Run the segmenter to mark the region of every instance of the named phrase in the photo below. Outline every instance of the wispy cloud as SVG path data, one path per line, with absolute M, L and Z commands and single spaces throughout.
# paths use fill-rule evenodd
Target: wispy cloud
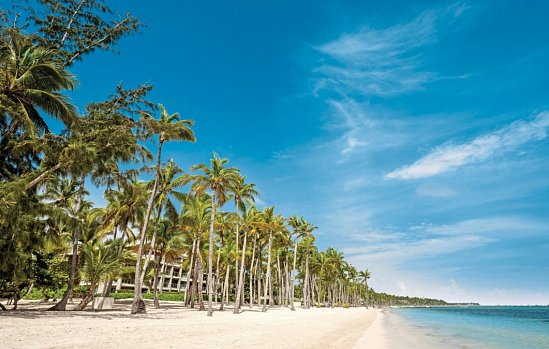
M 454 223 L 441 225 L 427 224 L 413 225 L 406 229 L 394 231 L 390 229 L 381 229 L 346 234 L 346 237 L 352 241 L 353 245 L 342 250 L 351 258 L 360 264 L 376 266 L 389 264 L 395 267 L 426 258 L 479 248 L 509 236 L 520 237 L 546 234 L 549 228 L 549 222 L 520 217 L 511 217 L 495 216 L 459 221 Z
M 327 102 L 330 107 L 331 114 L 330 123 L 326 125 L 328 129 L 340 133 L 340 135 L 330 146 L 339 153 L 339 158 L 338 163 L 342 163 L 353 155 L 364 150 L 370 151 L 389 148 L 394 146 L 403 142 L 403 136 L 398 129 L 402 123 L 390 116 L 388 112 L 381 111 L 371 106 L 366 102 L 360 103 L 352 99 L 336 100 L 330 99 Z
M 431 184 L 425 184 L 419 186 L 416 190 L 416 194 L 420 196 L 432 197 L 439 198 L 453 197 L 458 194 L 455 190 L 446 186 L 437 185 Z
M 442 24 L 442 19 L 453 19 L 459 16 L 466 6 L 460 4 L 456 4 L 447 8 L 426 11 L 408 22 L 380 28 L 364 26 L 352 33 L 343 34 L 338 38 L 315 48 L 321 55 L 321 65 L 315 68 L 314 93 L 318 96 L 320 91 L 328 92 L 330 97 L 326 101 L 333 114 L 331 127 L 343 129 L 336 146 L 342 158 L 337 163 L 343 163 L 353 154 L 367 148 L 376 147 L 387 142 L 376 142 L 371 136 L 378 134 L 380 129 L 386 134 L 392 128 L 366 101 L 374 96 L 387 98 L 422 90 L 425 84 L 431 81 L 446 79 L 462 79 L 468 76 L 445 77 L 429 71 L 423 61 L 421 50 L 436 41 L 437 27 Z M 392 138 L 391 143 L 399 139 L 398 135 L 390 134 L 385 139 Z
M 478 235 L 468 234 L 464 235 L 444 236 L 433 236 L 411 241 L 406 241 L 401 239 L 393 241 L 387 241 L 365 246 L 356 246 L 343 249 L 343 252 L 355 261 L 365 262 L 370 265 L 391 264 L 395 266 L 420 259 L 436 256 L 448 254 L 480 247 L 496 240 L 495 239 Z
M 498 130 L 480 136 L 467 143 L 454 145 L 452 144 L 440 146 L 427 155 L 408 166 L 403 167 L 388 173 L 384 178 L 391 179 L 415 179 L 431 177 L 454 170 L 460 167 L 488 159 L 492 157 L 515 149 L 530 142 L 542 140 L 547 137 L 547 130 L 549 127 L 549 112 L 544 111 L 538 114 L 533 118 L 527 121 L 523 120 L 515 122 Z
M 539 233 L 545 234 L 549 229 L 549 222 L 539 221 L 517 217 L 489 217 L 485 218 L 465 220 L 450 224 L 438 225 L 423 225 L 411 227 L 412 229 L 422 231 L 426 233 L 444 235 L 482 234 L 486 236 L 492 234 L 500 236 L 504 234 L 511 234 L 524 236 L 530 233 L 534 234 Z
M 438 14 L 434 12 L 425 12 L 410 22 L 379 29 L 363 27 L 354 33 L 346 34 L 337 39 L 317 48 L 324 56 L 325 63 L 316 69 L 320 76 L 315 87 L 315 91 L 326 90 L 336 91 L 341 94 L 356 93 L 371 96 L 392 96 L 420 89 L 425 83 L 434 78 L 435 74 L 421 69 L 421 59 L 417 56 L 415 49 L 433 42 L 435 38 L 435 22 Z

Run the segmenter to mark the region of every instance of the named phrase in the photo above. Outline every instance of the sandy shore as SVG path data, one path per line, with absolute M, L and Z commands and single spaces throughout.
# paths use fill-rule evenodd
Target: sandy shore
M 33 303 L 21 304 L 19 311 L 0 312 L 0 332 L 2 336 L 2 348 L 166 348 L 380 348 L 430 348 L 426 340 L 409 329 L 406 323 L 394 319 L 394 315 L 378 309 L 353 308 L 349 309 L 297 309 L 294 313 L 286 308 L 271 308 L 266 314 L 256 307 L 250 311 L 246 305 L 242 314 L 234 315 L 231 309 L 215 312 L 213 318 L 208 318 L 204 312 L 183 308 L 179 303 L 163 303 L 162 309 L 155 309 L 149 304 L 147 315 L 129 316 L 129 303 L 117 301 L 114 310 L 105 311 L 61 312 L 47 312 L 39 309 L 47 308 L 47 304 Z

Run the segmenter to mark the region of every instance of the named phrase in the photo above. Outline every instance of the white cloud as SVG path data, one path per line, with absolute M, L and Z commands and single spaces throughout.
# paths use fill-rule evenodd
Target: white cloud
M 543 112 L 538 114 L 532 119 L 528 121 L 517 121 L 496 131 L 480 136 L 467 143 L 455 145 L 445 145 L 437 148 L 411 165 L 400 168 L 389 173 L 384 177 L 388 179 L 415 179 L 431 177 L 450 171 L 469 164 L 475 163 L 514 149 L 529 142 L 542 140 L 547 137 L 547 128 L 549 128 L 549 112 Z
M 381 29 L 375 29 L 364 27 L 354 33 L 346 34 L 335 40 L 317 48 L 325 57 L 326 63 L 316 70 L 321 76 L 318 80 L 315 87 L 316 91 L 327 89 L 339 92 L 343 95 L 352 92 L 366 95 L 387 96 L 396 95 L 420 89 L 422 85 L 435 77 L 433 73 L 420 70 L 421 60 L 414 54 L 414 49 L 434 42 L 436 12 L 426 12 L 408 23 Z
M 520 217 L 495 216 L 483 218 L 465 220 L 449 224 L 437 225 L 425 223 L 411 226 L 405 231 L 394 231 L 372 230 L 364 232 L 353 232 L 345 235 L 353 241 L 355 245 L 342 249 L 349 257 L 361 265 L 385 266 L 389 265 L 398 266 L 415 260 L 453 253 L 465 250 L 475 249 L 496 241 L 505 236 L 523 236 L 545 234 L 549 231 L 549 222 Z
M 432 234 L 448 235 L 469 234 L 495 234 L 500 237 L 503 233 L 525 236 L 526 234 L 547 233 L 549 230 L 549 223 L 541 221 L 526 219 L 519 217 L 506 217 L 492 217 L 477 219 L 464 220 L 452 224 L 436 225 L 423 225 L 411 227 L 412 229 L 426 232 Z
M 495 239 L 476 235 L 466 234 L 468 235 L 461 235 L 438 237 L 430 237 L 412 241 L 393 241 L 374 244 L 366 246 L 360 246 L 350 247 L 343 249 L 344 253 L 354 260 L 361 260 L 370 264 L 377 265 L 381 264 L 390 265 L 399 265 L 409 261 L 421 259 L 435 256 L 448 254 L 480 247 L 496 240 Z
M 341 132 L 341 135 L 328 145 L 338 152 L 338 164 L 343 163 L 355 154 L 393 147 L 404 142 L 407 137 L 398 130 L 402 126 L 402 122 L 394 118 L 389 112 L 376 109 L 372 107 L 367 103 L 360 103 L 351 99 L 339 100 L 341 101 L 331 100 L 327 101 L 332 110 L 330 121 L 326 126 L 331 131 Z

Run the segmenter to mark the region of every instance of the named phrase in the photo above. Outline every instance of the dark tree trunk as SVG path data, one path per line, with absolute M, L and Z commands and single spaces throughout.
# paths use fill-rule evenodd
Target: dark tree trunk
M 85 309 L 89 302 L 93 300 L 93 294 L 96 287 L 96 285 L 92 284 L 89 289 L 84 296 L 84 297 L 80 303 L 73 309 L 76 311 L 80 311 Z

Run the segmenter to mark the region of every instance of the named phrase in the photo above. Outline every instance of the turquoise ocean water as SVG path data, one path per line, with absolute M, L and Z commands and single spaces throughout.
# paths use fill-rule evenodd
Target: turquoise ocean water
M 392 309 L 394 313 L 403 317 L 416 328 L 430 336 L 436 337 L 451 348 L 494 348 L 517 349 L 536 349 L 540 348 L 549 349 L 549 306 L 470 306 L 467 307 L 402 308 Z

